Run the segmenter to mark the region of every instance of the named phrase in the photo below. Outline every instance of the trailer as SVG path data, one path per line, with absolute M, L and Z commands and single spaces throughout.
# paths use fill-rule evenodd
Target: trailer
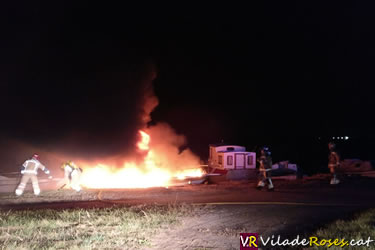
M 247 151 L 245 147 L 237 145 L 214 144 L 210 144 L 209 149 L 208 170 L 209 174 L 219 174 L 222 176 L 221 179 L 230 180 L 248 179 L 256 175 L 256 153 Z M 210 178 L 213 179 L 220 179 L 218 178 Z

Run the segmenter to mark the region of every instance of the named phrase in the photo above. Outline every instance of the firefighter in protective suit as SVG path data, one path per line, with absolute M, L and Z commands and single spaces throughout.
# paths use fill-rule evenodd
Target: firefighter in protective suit
M 30 179 L 32 183 L 33 189 L 35 195 L 39 195 L 40 194 L 40 190 L 38 182 L 37 173 L 38 175 L 38 169 L 41 169 L 45 174 L 49 175 L 49 179 L 53 178 L 50 174 L 50 172 L 45 166 L 40 163 L 38 154 L 34 154 L 31 159 L 26 160 L 23 164 L 21 171 L 22 177 L 21 181 L 17 188 L 15 192 L 17 196 L 18 196 L 22 195 L 27 184 Z
M 335 143 L 331 142 L 328 145 L 329 150 L 328 163 L 328 167 L 330 170 L 331 175 L 332 173 L 332 177 L 330 183 L 332 185 L 336 185 L 340 183 L 340 181 L 337 177 L 337 170 L 340 165 L 340 157 L 336 149 L 336 147 Z
M 82 169 L 78 167 L 75 163 L 71 161 L 66 161 L 68 162 L 63 163 L 61 167 L 64 171 L 64 175 L 65 185 L 63 186 L 67 185 L 71 187 L 74 190 L 78 192 L 81 191 L 80 182 L 80 178 L 82 173 Z
M 274 188 L 271 178 L 272 162 L 271 153 L 268 148 L 269 147 L 263 147 L 261 150 L 259 160 L 258 158 L 259 166 L 259 181 L 257 185 L 257 189 L 261 189 L 267 184 L 268 186 L 268 190 L 273 192 Z

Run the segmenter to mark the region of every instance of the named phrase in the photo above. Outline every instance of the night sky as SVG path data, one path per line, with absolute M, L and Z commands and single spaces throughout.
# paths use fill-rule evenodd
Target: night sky
M 358 142 L 347 156 L 373 158 L 369 148 L 375 135 L 373 114 L 374 100 L 373 96 L 375 43 L 373 5 L 325 3 L 285 2 L 276 1 L 249 5 L 166 6 L 158 5 L 132 6 L 128 5 L 92 4 L 79 5 L 66 3 L 38 4 L 34 3 L 9 5 L 1 8 L 0 77 L 1 141 L 16 140 L 43 148 L 89 157 L 93 155 L 106 156 L 131 150 L 137 138 L 145 86 L 149 83 L 153 72 L 157 71 L 157 78 L 153 81 L 154 91 L 160 103 L 152 114 L 152 123 L 167 122 L 179 133 L 186 135 L 190 149 L 204 159 L 208 157 L 208 144 L 223 141 L 247 146 L 249 150 L 264 144 L 270 145 L 276 160 L 291 159 L 306 165 L 316 151 L 325 155 L 327 136 L 349 136 Z

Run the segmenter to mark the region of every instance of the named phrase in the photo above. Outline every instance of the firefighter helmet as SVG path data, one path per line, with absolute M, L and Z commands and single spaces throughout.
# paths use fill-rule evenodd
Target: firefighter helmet
M 75 164 L 71 161 L 68 161 L 64 162 L 61 166 L 62 170 L 63 169 L 67 166 L 73 167 L 74 165 Z
M 267 156 L 270 156 L 271 154 L 271 153 L 269 149 L 269 147 L 265 146 L 261 149 L 261 153 L 262 153 Z
M 69 161 L 69 165 L 74 168 L 77 168 L 77 166 L 73 161 Z
M 329 142 L 328 145 L 329 149 L 332 150 L 336 148 L 336 144 L 333 142 Z
M 35 153 L 32 157 L 33 159 L 38 160 L 39 160 L 39 155 Z
M 71 166 L 69 167 L 76 169 L 74 168 L 78 168 L 77 165 L 72 161 L 70 160 L 68 161 L 64 163 L 63 163 L 61 168 L 64 168 L 66 166 Z

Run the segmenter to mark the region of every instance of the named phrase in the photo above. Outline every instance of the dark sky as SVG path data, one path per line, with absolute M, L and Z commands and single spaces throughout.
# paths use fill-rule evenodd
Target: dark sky
M 348 135 L 361 138 L 374 136 L 373 96 L 375 41 L 373 5 L 325 3 L 285 2 L 275 1 L 250 5 L 164 6 L 158 5 L 132 6 L 128 5 L 92 4 L 79 5 L 66 3 L 37 4 L 33 2 L 1 7 L 0 66 L 0 84 L 1 138 L 12 138 L 32 144 L 44 146 L 87 154 L 95 153 L 105 155 L 126 151 L 136 138 L 142 101 L 142 89 L 149 79 L 150 68 L 156 67 L 158 76 L 153 84 L 160 103 L 152 114 L 153 122 L 166 121 L 179 132 L 186 135 L 191 149 L 204 158 L 209 144 L 223 140 L 250 146 L 266 143 L 291 145 L 290 150 L 298 148 L 297 142 L 321 136 Z

